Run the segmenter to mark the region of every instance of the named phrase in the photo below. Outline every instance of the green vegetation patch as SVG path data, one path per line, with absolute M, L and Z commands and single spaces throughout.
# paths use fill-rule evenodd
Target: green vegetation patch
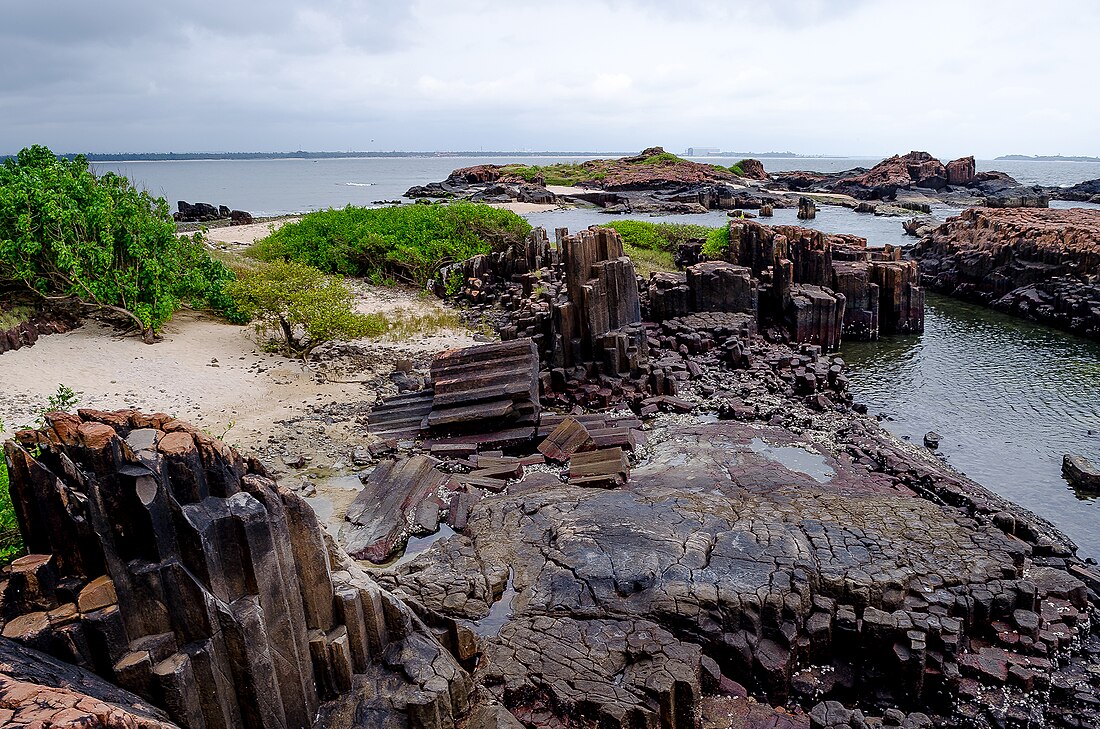
M 624 242 L 624 251 L 635 263 L 640 273 L 645 276 L 654 271 L 677 271 L 673 259 L 673 254 L 681 244 L 694 240 L 705 239 L 703 250 L 710 258 L 721 258 L 729 246 L 728 226 L 717 228 L 702 225 L 640 221 L 636 220 L 619 220 L 604 225 L 619 232 Z
M 509 245 L 521 242 L 532 228 L 523 218 L 510 211 L 473 203 L 414 205 L 370 209 L 351 206 L 306 214 L 299 222 L 287 224 L 249 249 L 249 254 L 264 261 L 288 260 L 300 262 L 329 273 L 364 276 L 374 283 L 398 280 L 423 286 L 435 276 L 441 267 L 480 254 L 503 250 Z
M 692 224 L 670 223 L 658 223 L 636 220 L 620 220 L 604 225 L 617 231 L 627 245 L 640 249 L 673 252 L 682 244 L 694 239 L 705 238 L 715 229 L 707 226 Z
M 0 283 L 39 298 L 66 298 L 96 309 L 107 309 L 130 318 L 148 342 L 182 305 L 210 306 L 232 316 L 232 303 L 221 294 L 232 274 L 220 263 L 209 258 L 199 240 L 178 236 L 166 201 L 136 188 L 127 178 L 111 173 L 95 176 L 84 157 L 60 158 L 44 147 L 25 148 L 0 166 Z
M 7 564 L 20 555 L 23 548 L 22 539 L 9 491 L 9 481 L 6 460 L 0 456 L 0 565 Z
M 715 260 L 725 258 L 730 246 L 730 236 L 729 225 L 723 227 L 712 229 L 708 235 L 702 249 L 703 254 L 709 259 Z
M 639 156 L 616 159 L 596 159 L 578 163 L 561 163 L 543 166 L 535 165 L 511 164 L 500 167 L 501 178 L 517 178 L 531 183 L 538 177 L 542 177 L 546 185 L 575 186 L 584 183 L 602 182 L 612 175 L 632 166 L 667 166 L 681 163 L 696 164 L 668 152 L 661 152 L 643 157 Z M 726 168 L 714 165 L 715 170 L 726 172 Z
M 35 311 L 32 307 L 24 306 L 14 306 L 8 309 L 0 309 L 0 331 L 6 331 L 15 327 L 31 319 L 34 315 Z
M 271 350 L 305 358 L 320 344 L 339 339 L 347 340 L 370 336 L 379 336 L 386 331 L 388 324 L 380 314 L 366 315 L 355 312 L 352 307 L 354 296 L 352 289 L 342 277 L 330 276 L 311 266 L 299 262 L 276 260 L 253 271 L 243 273 L 226 288 L 239 308 L 255 325 L 257 333 Z

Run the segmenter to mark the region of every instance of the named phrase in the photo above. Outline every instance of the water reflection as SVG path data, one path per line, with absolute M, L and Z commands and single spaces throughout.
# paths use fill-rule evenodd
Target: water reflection
M 854 342 L 843 345 L 854 395 L 874 412 L 890 416 L 885 425 L 898 436 L 907 436 L 919 443 L 924 433 L 932 429 L 944 436 L 939 450 L 950 463 L 986 487 L 1052 521 L 1079 544 L 1083 556 L 1100 557 L 1100 530 L 1094 528 L 1100 504 L 1094 496 L 1075 493 L 1059 475 L 1063 453 L 1075 452 L 1100 462 L 1100 344 L 971 305 L 930 294 L 927 301 L 925 334 L 918 337 L 894 337 L 875 343 Z

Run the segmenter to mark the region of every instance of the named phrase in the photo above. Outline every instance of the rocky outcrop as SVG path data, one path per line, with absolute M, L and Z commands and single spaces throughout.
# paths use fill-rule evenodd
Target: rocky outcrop
M 229 219 L 232 226 L 250 224 L 254 221 L 252 215 L 246 211 L 232 210 L 224 205 L 216 206 L 203 202 L 192 204 L 182 200 L 177 202 L 178 211 L 172 215 L 175 222 L 210 222 Z
M 899 190 L 919 187 L 937 190 L 943 189 L 948 183 L 947 172 L 943 164 L 926 152 L 913 151 L 903 156 L 896 155 L 883 161 L 864 173 L 840 179 L 832 187 L 833 192 L 850 195 L 858 199 L 874 199 L 893 200 Z
M 768 205 L 775 207 L 794 207 L 796 201 L 784 194 L 766 191 L 760 183 L 771 179 L 758 160 L 748 159 L 740 161 L 740 174 L 719 166 L 694 162 L 666 153 L 661 147 L 652 147 L 632 156 L 615 159 L 598 159 L 567 166 L 574 190 L 560 197 L 546 190 L 543 172 L 518 165 L 482 165 L 454 170 L 445 181 L 410 188 L 404 195 L 414 198 L 461 198 L 481 202 L 498 202 L 571 203 L 597 206 L 611 213 L 683 214 L 704 212 L 711 209 L 753 209 Z
M 740 161 L 738 165 L 741 169 L 741 177 L 755 180 L 766 181 L 771 179 L 764 167 L 763 163 L 756 159 L 748 158 Z
M 915 151 L 886 159 L 870 169 L 859 168 L 837 173 L 826 173 L 798 171 L 778 173 L 773 176 L 776 184 L 792 191 L 812 191 L 848 195 L 859 200 L 880 200 L 891 201 L 905 197 L 917 198 L 909 201 L 902 200 L 898 206 L 915 209 L 930 198 L 958 207 L 981 204 L 992 207 L 1047 207 L 1052 196 L 1059 197 L 1051 188 L 1024 186 L 1002 171 L 977 172 L 973 156 L 953 160 L 945 165 L 928 153 Z M 867 203 L 855 207 L 859 211 L 883 213 L 883 208 Z
M 86 729 L 179 729 L 166 714 L 136 695 L 112 684 L 89 671 L 58 660 L 49 655 L 26 647 L 8 639 L 0 637 L 0 725 L 7 727 L 79 727 Z
M 410 726 L 447 727 L 468 707 L 469 677 L 413 611 L 380 587 L 327 540 L 312 510 L 297 496 L 279 487 L 260 467 L 214 439 L 166 415 L 81 411 L 80 415 L 49 414 L 43 430 L 21 432 L 5 446 L 11 477 L 11 494 L 29 555 L 17 561 L 3 588 L 3 636 L 96 673 L 165 711 L 180 727 L 312 727 L 316 716 L 352 716 L 381 711 L 403 716 Z M 345 726 L 333 717 L 318 726 Z
M 761 313 L 764 319 L 786 320 L 793 329 L 794 341 L 808 341 L 830 349 L 839 346 L 842 335 L 859 339 L 876 339 L 881 334 L 922 332 L 924 319 L 924 297 L 917 268 L 913 263 L 900 261 L 897 250 L 889 247 L 881 250 L 867 249 L 866 239 L 847 235 L 832 235 L 811 229 L 794 226 L 770 226 L 750 221 L 730 221 L 730 244 L 723 257 L 748 268 L 761 283 Z
M 398 593 L 471 626 L 478 634 L 476 680 L 519 719 L 536 726 L 575 722 L 688 728 L 718 695 L 753 697 L 785 708 L 793 726 L 858 726 L 853 703 L 897 706 L 888 719 L 896 726 L 933 726 L 924 712 L 938 715 L 935 726 L 977 726 L 1039 685 L 1086 686 L 1081 658 L 1064 671 L 1058 651 L 1089 636 L 1089 582 L 1098 579 L 1024 520 L 1010 517 L 990 495 L 936 463 L 905 452 L 866 424 L 853 424 L 837 456 L 814 439 L 775 426 L 727 421 L 708 424 L 667 424 L 653 431 L 646 461 L 632 469 L 626 487 L 604 491 L 526 477 L 474 505 L 462 535 L 438 541 L 429 551 L 383 578 Z M 1030 705 L 1030 717 L 1072 718 L 1074 701 L 1053 698 Z M 750 407 L 742 419 L 775 418 Z M 774 726 L 775 711 L 766 711 L 761 726 Z
M 934 289 L 1094 338 L 1100 335 L 1100 211 L 1082 209 L 1050 210 L 976 208 L 964 211 L 926 235 L 911 251 L 911 256 L 918 261 L 925 281 Z
M 1067 188 L 1048 188 L 1053 199 L 1084 202 L 1100 203 L 1100 178 L 1082 182 Z
M 973 156 L 969 156 L 951 161 L 945 165 L 947 184 L 954 186 L 967 186 L 973 183 L 975 178 L 976 170 L 975 160 Z

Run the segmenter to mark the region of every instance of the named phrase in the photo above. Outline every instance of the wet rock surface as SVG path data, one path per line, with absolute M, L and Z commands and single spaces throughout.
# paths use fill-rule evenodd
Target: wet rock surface
M 919 262 L 924 282 L 935 290 L 1093 338 L 1100 337 L 1100 286 L 1097 282 L 1100 274 L 1100 211 L 1079 208 L 1063 210 L 1006 210 L 976 208 L 967 210 L 926 234 L 909 254 Z

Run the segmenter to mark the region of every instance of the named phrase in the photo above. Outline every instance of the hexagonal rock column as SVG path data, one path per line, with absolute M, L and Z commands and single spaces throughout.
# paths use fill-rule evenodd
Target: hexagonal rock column
M 381 695 L 375 687 L 358 696 L 347 691 L 382 673 L 393 690 L 385 697 L 389 711 L 416 704 L 409 723 L 435 729 L 466 709 L 470 679 L 406 605 L 381 589 L 327 540 L 313 512 L 301 498 L 279 487 L 255 461 L 247 461 L 226 445 L 164 414 L 80 412 L 79 416 L 52 412 L 42 430 L 21 432 L 4 446 L 10 468 L 12 500 L 30 553 L 3 589 L 3 635 L 95 672 L 159 707 L 184 728 L 292 728 L 311 726 L 323 700 L 339 698 L 356 704 Z M 390 646 L 395 650 L 384 668 L 376 662 Z

